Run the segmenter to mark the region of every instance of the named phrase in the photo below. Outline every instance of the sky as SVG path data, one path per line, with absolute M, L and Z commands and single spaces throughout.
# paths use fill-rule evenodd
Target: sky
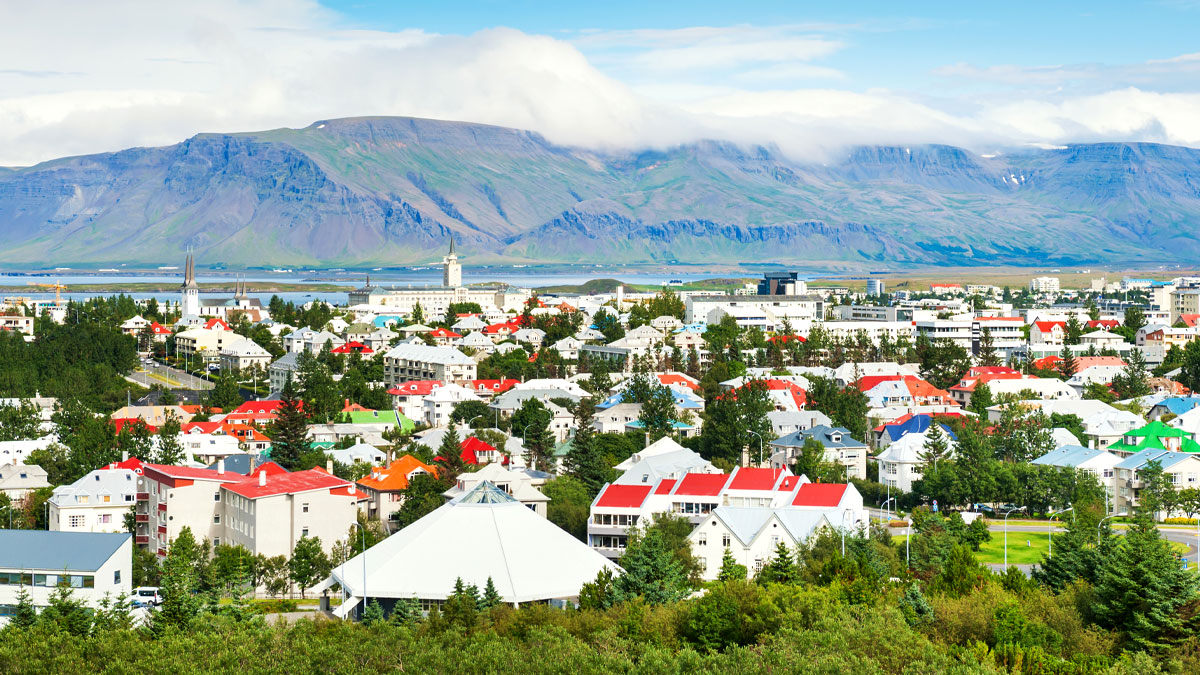
M 1200 146 L 1200 0 L 975 3 L 971 2 L 628 2 L 581 3 L 483 0 L 430 2 L 365 0 L 207 0 L 202 3 L 134 0 L 0 0 L 0 166 L 23 166 L 63 156 L 176 143 L 200 132 L 229 132 L 307 126 L 317 120 L 360 115 L 412 116 L 493 124 L 535 130 L 556 143 L 611 150 L 665 147 L 707 138 L 774 146 L 798 159 L 827 160 L 851 145 L 947 143 L 985 154 L 1079 142 L 1142 141 Z

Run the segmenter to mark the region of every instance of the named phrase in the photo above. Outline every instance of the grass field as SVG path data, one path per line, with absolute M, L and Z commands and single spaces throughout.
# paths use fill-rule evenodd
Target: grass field
M 1010 531 L 1008 535 L 1008 564 L 1013 565 L 1038 564 L 1050 549 L 1050 538 L 1046 532 Z M 1004 533 L 993 531 L 991 539 L 983 543 L 976 557 L 980 563 L 1000 565 L 1004 564 Z M 1173 550 L 1182 554 L 1187 550 L 1187 546 L 1177 542 L 1169 542 Z M 893 539 L 897 545 L 903 547 L 905 535 L 895 535 Z

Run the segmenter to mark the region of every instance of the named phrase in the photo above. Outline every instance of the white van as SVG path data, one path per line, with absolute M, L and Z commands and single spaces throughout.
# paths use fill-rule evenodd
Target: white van
M 152 606 L 157 606 L 161 604 L 163 600 L 159 587 L 138 587 L 133 590 L 131 599 L 133 606 L 137 607 Z

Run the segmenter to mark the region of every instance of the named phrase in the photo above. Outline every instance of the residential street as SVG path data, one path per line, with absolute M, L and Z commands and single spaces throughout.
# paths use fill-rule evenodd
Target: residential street
M 141 361 L 140 367 L 131 375 L 127 379 L 148 388 L 156 384 L 168 389 L 208 390 L 214 387 L 213 383 L 180 370 L 155 361 L 148 365 Z

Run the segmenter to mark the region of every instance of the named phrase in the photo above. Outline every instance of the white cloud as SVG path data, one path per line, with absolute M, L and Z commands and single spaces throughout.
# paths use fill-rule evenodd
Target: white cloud
M 846 144 L 943 142 L 977 148 L 1036 142 L 1056 144 L 1080 140 L 1155 140 L 1200 146 L 1200 94 L 1158 91 L 1142 85 L 1076 93 L 1057 91 L 1058 78 L 1087 76 L 1100 83 L 1105 73 L 1099 65 L 1042 68 L 949 66 L 940 74 L 970 82 L 1033 83 L 1045 90 L 934 98 L 893 90 L 853 91 L 842 70 L 822 62 L 854 47 L 832 36 L 840 27 L 701 27 L 677 30 L 581 32 L 563 40 L 498 27 L 468 36 L 358 30 L 309 0 L 214 0 L 196 5 L 115 0 L 106 3 L 8 2 L 0 42 L 0 165 L 22 165 L 61 156 L 177 142 L 199 132 L 305 126 L 317 119 L 361 115 L 401 115 L 472 121 L 536 130 L 558 143 L 606 147 L 666 146 L 705 137 L 778 145 L 790 153 L 822 157 Z M 1142 64 L 1141 73 L 1197 67 L 1197 60 L 1180 57 L 1169 64 Z

